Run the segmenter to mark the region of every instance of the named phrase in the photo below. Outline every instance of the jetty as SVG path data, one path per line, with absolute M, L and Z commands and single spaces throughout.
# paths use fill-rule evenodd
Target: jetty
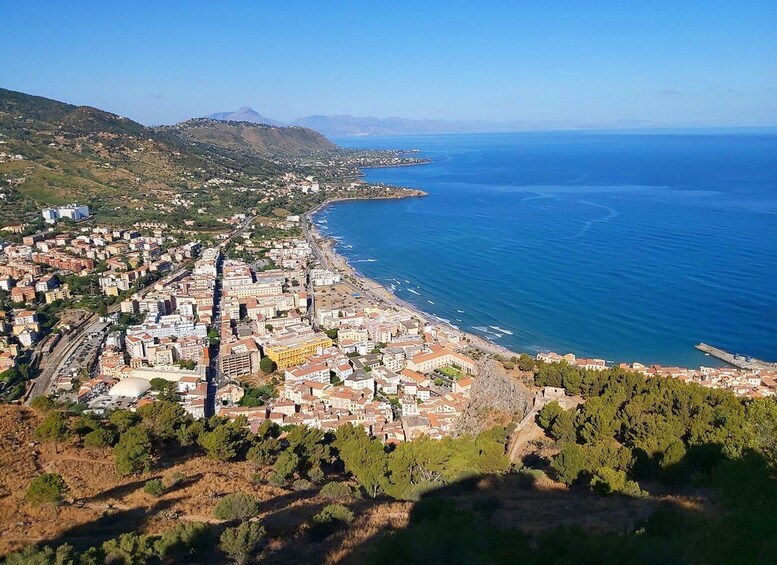
M 702 342 L 695 346 L 696 349 L 719 359 L 733 366 L 743 369 L 755 370 L 760 369 L 777 369 L 777 363 L 764 361 L 749 356 L 738 354 L 734 354 Z

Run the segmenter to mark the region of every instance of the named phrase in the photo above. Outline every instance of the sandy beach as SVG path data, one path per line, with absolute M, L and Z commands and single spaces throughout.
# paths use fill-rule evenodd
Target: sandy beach
M 339 255 L 335 250 L 336 240 L 321 234 L 313 220 L 314 216 L 320 211 L 333 204 L 352 199 L 333 199 L 326 201 L 307 213 L 305 217 L 305 235 L 315 254 L 325 268 L 337 271 L 341 274 L 345 283 L 352 287 L 355 293 L 359 293 L 370 302 L 380 306 L 390 308 L 398 312 L 412 316 L 429 323 L 444 326 L 462 338 L 466 338 L 471 346 L 485 353 L 509 358 L 520 354 L 475 335 L 464 331 L 440 319 L 422 311 L 417 307 L 398 297 L 387 288 L 376 281 L 365 276 L 354 269 L 343 256 Z M 409 195 L 404 197 L 416 197 L 426 195 L 422 193 Z

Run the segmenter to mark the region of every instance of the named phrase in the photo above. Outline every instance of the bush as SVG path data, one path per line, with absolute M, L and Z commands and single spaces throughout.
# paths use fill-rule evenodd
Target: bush
M 235 493 L 223 497 L 214 508 L 213 513 L 216 518 L 224 520 L 241 520 L 253 517 L 259 512 L 259 504 L 255 497 L 246 493 Z
M 145 483 L 144 488 L 144 492 L 154 497 L 158 497 L 165 493 L 166 488 L 160 479 L 151 479 Z
M 480 514 L 486 518 L 490 518 L 495 512 L 503 507 L 502 501 L 498 498 L 489 496 L 483 498 L 479 498 L 472 504 L 472 510 Z
M 604 495 L 621 494 L 628 496 L 641 498 L 648 495 L 646 492 L 641 490 L 637 482 L 628 480 L 625 472 L 604 467 L 597 470 L 590 482 L 592 489 Z
M 544 472 L 538 469 L 530 469 L 524 468 L 519 470 L 517 474 L 518 482 L 521 487 L 529 489 L 534 487 L 537 483 L 545 474 Z
M 296 479 L 292 484 L 292 490 L 299 491 L 309 490 L 314 488 L 315 484 L 311 481 L 306 479 Z
M 331 500 L 351 500 L 355 498 L 360 498 L 358 488 L 354 488 L 347 483 L 337 482 L 330 482 L 322 487 L 319 493 L 321 497 Z
M 324 539 L 339 529 L 353 522 L 355 516 L 353 512 L 345 506 L 338 504 L 330 504 L 317 514 L 312 517 L 311 534 L 315 539 Z
M 55 473 L 45 473 L 33 479 L 28 488 L 26 495 L 26 500 L 34 505 L 40 505 L 49 504 L 57 506 L 61 503 L 63 494 L 67 491 L 67 486 L 61 476 Z
M 188 477 L 183 472 L 176 471 L 169 475 L 166 480 L 166 488 L 169 489 L 173 488 L 186 481 Z

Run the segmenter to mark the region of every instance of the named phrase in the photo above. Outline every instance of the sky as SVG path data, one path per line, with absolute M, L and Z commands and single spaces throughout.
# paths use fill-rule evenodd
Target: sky
M 0 87 L 106 109 L 149 125 L 173 123 L 193 117 L 250 106 L 268 117 L 284 120 L 315 114 L 470 120 L 570 121 L 581 124 L 606 125 L 625 120 L 640 120 L 663 126 L 777 126 L 777 4 L 774 0 L 702 1 L 564 1 L 522 2 L 394 1 L 390 2 L 308 1 L 217 2 L 0 0 Z

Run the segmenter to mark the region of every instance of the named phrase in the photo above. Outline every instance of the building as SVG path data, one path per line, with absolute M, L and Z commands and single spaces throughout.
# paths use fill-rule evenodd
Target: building
M 264 346 L 264 354 L 275 362 L 279 369 L 284 369 L 291 366 L 302 364 L 307 356 L 315 354 L 320 354 L 323 349 L 331 347 L 333 342 L 326 334 L 320 333 L 316 333 L 309 335 L 294 336 L 271 341 Z
M 243 375 L 247 375 L 258 372 L 261 356 L 259 349 L 256 343 L 253 339 L 247 338 L 230 343 L 226 343 L 221 346 L 220 359 L 220 370 L 224 375 L 232 378 Z
M 438 368 L 446 366 L 453 366 L 458 368 L 465 373 L 476 374 L 477 368 L 475 361 L 467 356 L 458 353 L 437 344 L 433 344 L 428 349 L 417 354 L 407 361 L 407 368 L 413 371 L 424 373 L 428 373 L 433 371 Z
M 88 206 L 75 204 L 69 204 L 71 205 L 62 206 L 55 208 L 44 208 L 41 212 L 45 222 L 51 224 L 55 223 L 58 219 L 62 219 L 66 218 L 76 222 L 88 218 L 90 214 Z

